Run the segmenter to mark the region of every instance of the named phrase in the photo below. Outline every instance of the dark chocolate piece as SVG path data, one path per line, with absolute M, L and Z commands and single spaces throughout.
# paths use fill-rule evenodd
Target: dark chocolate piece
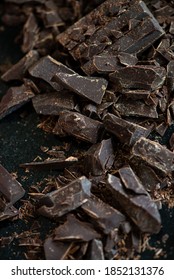
M 141 100 L 139 99 L 147 100 L 150 96 L 151 92 L 146 90 L 137 90 L 139 89 L 133 90 L 126 89 L 121 92 L 128 98 L 135 100 Z
M 119 203 L 122 208 L 127 214 L 130 218 L 137 226 L 142 232 L 154 233 L 158 233 L 160 230 L 161 226 L 161 222 L 160 215 L 157 208 L 156 204 L 153 202 L 148 194 L 139 194 L 133 193 L 127 190 L 126 189 L 121 182 L 120 179 L 114 176 L 109 174 L 108 177 L 108 183 L 107 185 L 112 194 L 114 199 L 116 203 L 120 202 Z M 134 174 L 134 175 L 136 179 L 136 175 Z
M 62 260 L 66 259 L 67 256 L 72 247 L 72 243 L 70 243 L 54 241 L 52 237 L 48 237 L 45 241 L 44 244 L 44 251 L 46 260 Z
M 35 15 L 32 13 L 30 13 L 26 22 L 23 27 L 23 43 L 21 47 L 23 52 L 25 53 L 33 49 L 37 41 L 39 30 L 39 29 Z
M 113 73 L 109 74 L 110 80 L 115 84 L 116 84 L 117 89 L 122 91 L 124 89 L 132 89 L 151 90 L 155 90 L 159 88 L 164 84 L 166 77 L 166 73 L 165 68 L 157 66 L 142 65 L 138 65 L 136 66 L 121 68 Z
M 61 241 L 85 241 L 87 242 L 91 240 L 96 238 L 100 238 L 100 234 L 94 230 L 94 229 L 91 224 L 84 222 L 82 222 L 75 217 L 74 215 L 70 214 L 67 217 L 67 221 L 62 225 L 55 229 L 54 234 L 54 240 Z
M 165 147 L 154 141 L 152 141 L 143 137 L 141 137 L 135 144 L 132 149 L 132 154 L 137 157 L 148 163 L 151 166 L 156 168 L 166 174 L 170 174 L 174 169 L 174 156 L 173 152 L 172 152 Z
M 118 58 L 121 64 L 125 65 L 126 66 L 133 66 L 137 64 L 138 62 L 138 60 L 136 56 L 135 55 L 123 52 L 124 53 L 120 52 L 118 56 Z
M 21 167 L 29 169 L 48 169 L 63 170 L 63 169 L 68 167 L 72 165 L 72 164 L 77 162 L 78 160 L 77 158 L 73 157 L 69 157 L 64 160 L 58 159 L 49 159 L 44 161 L 38 162 L 33 162 L 20 164 L 20 168 Z
M 8 202 L 8 203 L 13 204 L 17 201 L 24 196 L 25 192 L 25 191 L 22 187 L 20 183 L 1 165 L 0 166 L 0 193 L 2 193 L 4 197 L 5 197 Z
M 106 139 L 108 140 L 102 140 L 101 143 L 95 144 L 88 150 L 85 156 L 85 169 L 90 173 L 95 176 L 101 175 L 111 168 L 114 161 L 115 155 L 114 157 L 114 152 L 111 139 Z
M 37 95 L 33 98 L 32 97 L 32 101 L 34 108 L 38 114 L 49 115 L 58 115 L 64 110 L 73 110 L 75 106 L 74 101 L 73 95 L 70 93 L 64 92 L 58 93 L 60 92 L 51 92 L 53 93 L 48 93 Z
M 139 53 L 143 51 L 153 44 L 156 40 L 165 33 L 146 6 L 143 1 L 126 1 L 128 0 L 120 1 L 109 0 L 106 1 L 80 20 L 66 30 L 57 36 L 57 40 L 68 50 L 75 60 L 80 60 L 83 68 L 85 61 L 89 61 L 96 55 L 106 54 L 113 55 L 117 55 L 122 52 L 133 54 Z M 85 72 L 88 73 L 87 68 L 85 68 Z M 93 29 L 92 33 L 88 31 Z
M 33 76 L 42 79 L 51 85 L 54 89 L 58 91 L 62 90 L 62 85 L 52 81 L 52 79 L 55 75 L 57 73 L 62 72 L 68 74 L 74 74 L 74 71 L 64 65 L 51 57 L 52 56 L 47 56 L 43 57 L 29 69 L 29 73 Z
M 95 55 L 90 61 L 83 65 L 82 69 L 86 74 L 90 75 L 96 72 L 99 73 L 108 73 L 113 72 L 120 68 L 121 66 L 117 57 L 117 56 L 106 54 L 108 55 L 101 54 L 103 55 Z
M 89 247 L 89 254 L 88 259 L 91 260 L 103 260 L 105 259 L 103 250 L 103 246 L 102 241 L 97 239 L 93 239 L 90 244 Z
M 25 74 L 29 68 L 30 67 L 39 59 L 39 55 L 37 51 L 35 50 L 31 50 L 21 59 L 15 64 L 6 72 L 1 76 L 1 79 L 7 82 L 13 80 L 22 80 Z
M 60 72 L 56 73 L 52 80 L 53 81 L 58 82 L 58 84 L 63 84 L 63 86 L 71 90 L 81 96 L 97 104 L 101 104 L 104 95 L 108 84 L 107 80 L 103 78 L 94 77 L 90 77 L 80 76 L 80 75 L 76 73 L 70 74 L 59 71 Z
M 81 207 L 89 217 L 91 217 L 94 224 L 95 224 L 106 234 L 108 234 L 113 230 L 120 227 L 120 226 L 125 220 L 125 216 L 117 210 L 112 207 L 108 204 L 107 204 L 97 197 L 93 195 L 88 199 L 88 201 L 84 203 Z
M 0 221 L 1 221 L 12 218 L 18 215 L 19 211 L 13 206 L 8 206 L 2 211 L 0 211 Z
M 119 118 L 112 114 L 108 113 L 104 118 L 103 122 L 104 122 L 105 129 L 115 135 L 120 141 L 121 142 L 129 145 L 133 145 L 141 136 L 147 137 L 150 132 L 149 130 L 145 128 L 134 123 L 129 122 L 123 119 Z
M 60 135 L 65 133 L 65 134 L 74 136 L 78 139 L 95 144 L 98 140 L 100 132 L 101 131 L 103 127 L 102 123 L 96 120 L 94 120 L 83 115 L 79 113 L 73 112 L 65 111 L 61 113 L 60 114 L 60 115 L 57 123 L 53 131 L 53 133 Z
M 142 194 L 147 195 L 147 193 L 145 189 L 142 185 L 137 176 L 135 176 L 135 174 L 132 169 L 128 166 L 129 167 L 124 167 L 119 170 L 118 172 L 120 176 L 122 183 L 123 181 L 124 186 L 127 190 L 131 190 L 132 191 L 136 194 Z
M 21 107 L 26 103 L 30 101 L 33 96 L 34 98 L 34 94 L 30 87 L 28 87 L 24 85 L 17 87 L 11 87 L 2 98 L 0 104 L 0 119 L 11 113 Z
M 157 108 L 157 104 L 153 104 L 149 105 L 144 102 L 144 100 L 132 100 L 129 98 L 125 98 L 124 96 L 118 100 L 113 106 L 114 110 L 120 114 L 122 116 L 130 116 L 141 117 L 154 118 L 158 118 Z
M 38 212 L 43 215 L 47 217 L 54 218 L 60 217 L 65 214 L 77 208 L 87 201 L 91 194 L 90 192 L 91 184 L 89 180 L 84 176 L 80 177 L 80 178 L 73 181 L 69 184 L 68 185 L 57 190 L 47 194 L 42 198 L 40 199 Z
M 167 68 L 167 80 L 168 88 L 170 91 L 171 93 L 174 89 L 174 60 L 172 60 L 168 63 Z

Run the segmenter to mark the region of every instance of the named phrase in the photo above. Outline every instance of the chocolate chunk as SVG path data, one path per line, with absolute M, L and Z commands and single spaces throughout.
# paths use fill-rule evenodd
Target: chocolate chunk
M 104 257 L 103 246 L 102 241 L 97 239 L 93 239 L 90 244 L 89 249 L 89 254 L 88 259 L 91 260 L 102 260 L 106 259 Z
M 135 174 L 132 169 L 128 166 L 129 167 L 124 167 L 119 170 L 118 172 L 120 176 L 122 183 L 123 181 L 124 187 L 128 190 L 130 190 L 137 194 L 144 194 L 146 195 L 147 193 L 145 189 L 142 185 L 137 176 L 135 176 Z
M 1 221 L 15 217 L 17 215 L 18 215 L 19 212 L 18 211 L 14 206 L 8 206 L 2 211 L 0 211 L 0 221 Z
M 39 59 L 39 55 L 37 51 L 35 50 L 31 50 L 21 59 L 15 64 L 6 72 L 1 76 L 1 78 L 2 80 L 7 82 L 13 80 L 22 80 L 25 74 L 29 68 L 30 67 Z
M 57 36 L 57 40 L 68 50 L 75 60 L 80 60 L 82 67 L 86 62 L 91 60 L 95 55 L 108 54 L 113 55 L 117 55 L 122 52 L 133 54 L 142 52 L 150 46 L 160 37 L 165 33 L 146 6 L 143 1 L 138 2 L 134 1 L 129 2 L 125 0 L 121 1 L 108 0 L 99 6 L 90 13 L 81 19 L 62 33 Z M 88 73 L 87 66 L 84 71 Z M 88 33 L 88 30 L 93 30 L 92 32 Z M 134 24 L 130 23 L 134 20 Z
M 159 135 L 163 137 L 168 128 L 168 124 L 164 122 L 163 122 L 160 124 L 155 128 L 156 132 L 158 132 Z
M 54 240 L 61 241 L 85 241 L 87 242 L 91 240 L 96 238 L 100 238 L 100 234 L 95 231 L 91 224 L 84 222 L 82 222 L 75 217 L 74 215 L 70 214 L 67 217 L 67 221 L 62 225 L 55 229 L 54 234 Z
M 167 68 L 167 80 L 168 88 L 170 91 L 171 93 L 174 89 L 174 61 L 172 60 L 168 63 Z
M 39 162 L 35 162 L 27 163 L 20 164 L 20 167 L 31 169 L 50 169 L 63 170 L 63 169 L 68 167 L 72 165 L 72 164 L 77 162 L 78 160 L 77 158 L 73 157 L 69 157 L 64 160 L 58 159 L 50 159 L 43 161 Z
M 157 108 L 157 104 L 152 104 L 150 105 L 143 101 L 145 100 L 132 100 L 129 98 L 125 98 L 123 95 L 113 106 L 114 110 L 120 114 L 122 116 L 130 116 L 141 117 L 154 118 L 158 118 Z
M 70 93 L 64 92 L 58 93 L 60 92 L 51 92 L 53 93 L 48 93 L 37 95 L 33 98 L 32 97 L 32 101 L 34 108 L 38 114 L 49 115 L 58 115 L 64 110 L 73 110 L 75 106 L 73 95 Z
M 69 112 L 70 111 L 65 111 L 61 113 L 57 123 L 53 131 L 53 133 L 57 134 L 66 133 L 67 135 L 71 135 L 76 137 L 78 139 L 95 144 L 98 140 L 100 132 L 103 127 L 102 123 L 96 120 L 94 120 L 83 115 L 79 113 Z
M 101 54 L 103 55 L 96 55 L 88 62 L 83 65 L 82 69 L 86 74 L 91 75 L 96 72 L 99 73 L 108 73 L 113 72 L 120 68 L 122 66 L 118 64 L 120 63 L 119 62 L 117 56 L 106 54 L 108 55 Z
M 110 80 L 115 84 L 118 89 L 118 90 L 129 89 L 153 90 L 155 90 L 159 88 L 164 84 L 166 77 L 166 73 L 165 68 L 157 66 L 142 65 L 139 65 L 135 66 L 130 66 L 123 68 L 121 68 L 113 73 L 109 74 Z
M 121 142 L 129 145 L 133 145 L 141 136 L 147 137 L 150 132 L 149 130 L 145 128 L 134 123 L 129 122 L 123 119 L 119 118 L 112 114 L 108 113 L 104 118 L 103 122 L 104 122 L 105 129 L 115 135 L 120 141 Z
M 25 53 L 33 49 L 37 40 L 39 31 L 39 29 L 35 15 L 32 13 L 30 13 L 26 22 L 24 26 L 23 27 L 23 32 L 24 36 L 23 37 L 22 51 Z
M 80 178 L 73 181 L 69 184 L 68 185 L 57 190 L 47 194 L 42 198 L 40 199 L 38 212 L 43 215 L 47 217 L 54 218 L 60 217 L 65 214 L 77 208 L 87 201 L 87 200 L 91 194 L 90 193 L 91 184 L 89 180 L 84 176 L 80 177 Z
M 45 240 L 44 245 L 44 251 L 46 260 L 61 260 L 66 259 L 67 256 L 72 247 L 72 243 L 70 243 L 54 241 L 52 237 L 49 237 Z
M 25 192 L 20 183 L 14 178 L 13 177 L 1 164 L 0 167 L 0 193 L 5 197 L 8 202 L 8 203 L 13 204 L 17 201 L 24 196 Z
M 174 148 L 174 134 L 173 132 L 169 140 L 170 147 L 173 152 Z
M 138 62 L 138 60 L 136 56 L 128 53 L 120 52 L 118 56 L 118 58 L 121 64 L 125 65 L 126 66 L 133 66 L 137 64 Z
M 139 178 L 144 187 L 147 191 L 153 192 L 157 187 L 157 186 L 161 185 L 162 181 L 150 166 L 147 166 L 144 162 L 135 160 L 137 161 L 135 163 L 133 166 L 134 171 Z
M 124 187 L 119 178 L 109 174 L 108 177 L 108 183 L 107 185 L 112 194 L 115 201 L 117 203 L 119 202 L 120 205 L 124 210 L 130 218 L 137 226 L 142 232 L 154 233 L 158 233 L 160 230 L 161 226 L 161 222 L 160 215 L 156 206 L 156 205 L 151 199 L 148 194 L 137 194 L 129 191 Z M 134 175 L 135 177 L 136 179 L 136 175 Z
M 97 144 L 94 144 L 87 152 L 85 156 L 85 169 L 90 173 L 95 176 L 101 175 L 111 168 L 114 161 L 114 152 L 111 139 L 106 139 L 108 140 L 102 140 L 102 142 Z
M 25 104 L 30 101 L 33 96 L 34 98 L 34 94 L 30 87 L 28 87 L 24 85 L 17 87 L 11 87 L 2 98 L 0 104 L 0 119 L 11 113 L 21 107 Z
M 59 71 L 53 78 L 52 81 L 58 82 L 58 84 L 62 84 L 67 88 L 71 90 L 81 96 L 95 103 L 99 104 L 101 103 L 107 87 L 108 83 L 104 78 L 79 76 L 81 75 L 76 73 L 70 74 Z
M 58 91 L 62 90 L 62 85 L 58 84 L 57 82 L 53 82 L 52 79 L 55 75 L 57 73 L 62 72 L 68 74 L 74 74 L 74 71 L 67 67 L 61 63 L 57 61 L 50 56 L 46 56 L 44 57 L 43 57 L 29 69 L 29 73 L 33 76 L 42 79 L 51 85 L 54 89 Z
M 125 216 L 117 210 L 112 207 L 108 204 L 107 204 L 97 197 L 93 195 L 88 199 L 88 201 L 84 203 L 81 207 L 85 212 L 92 219 L 93 223 L 97 225 L 105 234 L 109 234 L 113 229 L 119 228 L 121 224 L 125 221 Z
M 174 156 L 173 152 L 172 152 L 165 147 L 154 141 L 152 141 L 143 137 L 142 136 L 135 144 L 132 149 L 132 154 L 137 157 L 148 163 L 151 166 L 161 171 L 165 174 L 170 174 L 174 169 Z

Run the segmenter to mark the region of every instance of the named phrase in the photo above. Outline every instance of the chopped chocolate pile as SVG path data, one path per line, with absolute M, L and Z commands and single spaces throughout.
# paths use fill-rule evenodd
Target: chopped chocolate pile
M 25 230 L 14 232 L 12 236 L 0 236 L 0 248 L 17 241 L 18 246 L 24 248 L 23 259 L 46 259 L 50 260 L 69 259 L 89 259 L 93 260 L 116 259 L 138 259 L 148 247 L 148 238 L 161 234 L 163 223 L 160 208 L 169 201 L 168 205 L 174 205 L 173 175 L 174 171 L 174 132 L 170 134 L 168 143 L 162 143 L 163 135 L 172 130 L 174 119 L 174 37 L 174 13 L 173 2 L 157 0 L 152 1 L 130 0 L 101 0 L 97 1 L 55 0 L 5 0 L 0 4 L 1 28 L 18 28 L 18 33 L 15 39 L 24 55 L 15 63 L 0 67 L 2 81 L 8 89 L 0 101 L 0 122 L 5 121 L 16 112 L 22 121 L 33 115 L 40 120 L 36 130 L 41 129 L 54 139 L 55 146 L 51 148 L 49 141 L 45 141 L 41 149 L 46 159 L 30 150 L 34 160 L 25 162 L 25 157 L 19 164 L 19 169 L 26 177 L 18 177 L 19 183 L 0 163 L 0 221 L 6 220 L 13 224 L 22 221 L 25 225 Z M 44 172 L 44 179 L 40 182 L 28 184 L 24 192 L 25 179 L 32 172 L 37 177 L 38 172 Z M 162 250 L 154 253 L 154 258 L 162 256 Z M 0 161 L 4 152 L 0 151 Z M 36 145 L 34 139 L 31 145 Z M 43 228 L 47 228 L 44 235 Z M 64 145 L 58 145 L 66 141 Z

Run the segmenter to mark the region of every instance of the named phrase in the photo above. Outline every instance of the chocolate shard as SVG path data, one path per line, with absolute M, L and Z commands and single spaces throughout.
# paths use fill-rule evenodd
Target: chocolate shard
M 100 199 L 94 195 L 91 195 L 87 202 L 84 203 L 81 207 L 86 214 L 92 219 L 93 223 L 99 227 L 105 234 L 108 234 L 113 230 L 117 228 L 117 230 L 120 226 L 125 220 L 126 219 L 124 215 L 117 210 L 112 207 L 108 204 L 107 204 Z
M 80 76 L 80 75 L 76 73 L 70 74 L 59 71 L 60 72 L 56 73 L 52 80 L 53 81 L 58 82 L 58 84 L 63 84 L 63 86 L 71 90 L 81 96 L 97 104 L 101 104 L 104 95 L 108 84 L 107 80 L 103 78 L 94 77 L 90 77 Z
M 119 203 L 122 208 L 126 213 L 129 217 L 137 226 L 142 232 L 154 233 L 158 233 L 160 230 L 161 226 L 161 222 L 160 215 L 157 208 L 156 204 L 153 202 L 148 194 L 136 194 L 127 190 L 126 189 L 119 178 L 109 174 L 108 177 L 107 184 L 108 188 L 111 192 L 116 203 L 120 202 Z M 135 177 L 136 179 L 136 174 Z
M 126 89 L 122 91 L 122 95 L 123 94 L 128 98 L 135 100 L 142 100 L 140 99 L 146 100 L 150 97 L 151 93 L 151 91 L 143 90 L 132 90 Z
M 133 169 L 136 174 L 142 183 L 144 187 L 147 191 L 152 192 L 159 186 L 161 185 L 162 181 L 158 176 L 153 169 L 144 162 L 140 161 L 137 161 L 137 157 L 133 166 Z
M 98 176 L 103 174 L 112 167 L 114 161 L 115 155 L 114 157 L 114 152 L 112 143 L 111 139 L 106 139 L 108 140 L 102 140 L 101 143 L 95 144 L 88 150 L 85 156 L 85 168 L 88 173 L 90 173 L 95 176 Z
M 38 162 L 33 162 L 20 164 L 20 167 L 30 169 L 49 169 L 62 170 L 70 166 L 78 161 L 78 159 L 74 157 L 69 157 L 64 160 L 56 159 L 49 159 L 44 161 Z
M 1 79 L 6 82 L 13 80 L 22 80 L 24 76 L 27 71 L 34 63 L 38 61 L 39 57 L 39 55 L 37 51 L 35 50 L 31 50 L 21 59 L 15 64 L 6 72 L 1 76 Z
M 8 206 L 2 211 L 0 211 L 0 221 L 1 221 L 15 217 L 17 214 L 18 216 L 19 211 L 13 206 Z
M 42 215 L 47 216 L 45 217 L 55 218 L 60 217 L 69 212 L 77 208 L 87 201 L 91 194 L 90 192 L 91 184 L 89 180 L 84 176 L 81 177 L 73 181 L 69 184 L 55 191 L 51 192 L 47 194 L 42 198 L 40 199 L 38 212 Z
M 11 113 L 21 107 L 25 104 L 30 101 L 33 96 L 34 98 L 34 94 L 30 87 L 28 87 L 23 84 L 22 86 L 16 87 L 11 87 L 2 98 L 0 104 L 0 119 Z
M 87 15 L 79 20 L 73 25 L 57 36 L 57 40 L 68 50 L 75 60 L 80 60 L 82 68 L 86 62 L 90 61 L 96 55 L 108 54 L 111 55 L 117 55 L 121 52 L 122 53 L 136 54 L 142 52 L 150 46 L 165 33 L 157 21 L 148 9 L 143 1 L 129 1 L 125 0 L 121 1 L 107 0 Z M 85 72 L 92 75 L 92 68 L 89 68 L 89 73 L 87 67 L 85 67 Z M 93 30 L 92 32 L 88 32 L 89 30 Z
M 93 239 L 90 244 L 89 247 L 89 253 L 87 253 L 88 255 L 88 259 L 91 260 L 103 260 L 105 259 L 104 254 L 102 241 L 97 239 Z
M 39 30 L 39 29 L 38 25 L 37 20 L 34 14 L 30 12 L 28 18 L 23 27 L 23 43 L 21 47 L 23 52 L 25 53 L 33 49 L 34 48 L 37 41 Z
M 51 57 L 50 55 L 43 57 L 29 69 L 29 72 L 31 76 L 36 77 L 42 79 L 48 83 L 57 91 L 63 90 L 62 89 L 62 85 L 52 81 L 52 79 L 56 73 L 62 72 L 68 74 L 74 74 L 74 71 L 64 65 Z
M 166 78 L 166 73 L 165 68 L 159 66 L 147 65 L 138 65 L 136 66 L 130 66 L 123 68 L 121 68 L 113 73 L 109 74 L 110 79 L 113 83 L 118 85 L 117 86 L 118 90 L 129 89 L 133 89 L 150 90 L 152 91 L 157 89 L 161 87 L 164 83 Z
M 94 229 L 91 224 L 84 222 L 82 222 L 75 217 L 74 215 L 70 214 L 67 217 L 67 221 L 62 225 L 55 229 L 54 234 L 54 240 L 61 241 L 85 241 L 87 242 L 96 238 L 100 238 L 100 234 L 94 230 Z
M 58 93 L 60 92 L 51 92 L 53 93 L 48 93 L 36 95 L 32 100 L 33 106 L 35 110 L 38 114 L 49 115 L 58 115 L 64 110 L 73 110 L 75 106 L 73 94 L 65 92 Z
M 133 66 L 137 64 L 138 62 L 138 60 L 136 56 L 135 55 L 124 52 L 120 52 L 118 56 L 118 58 L 121 64 L 125 65 L 126 66 Z
M 151 166 L 161 171 L 165 174 L 170 174 L 174 169 L 174 156 L 173 152 L 172 152 L 165 147 L 154 141 L 141 137 L 135 144 L 132 149 L 132 154 L 137 157 L 141 159 L 147 163 Z
M 96 72 L 99 73 L 103 73 L 105 74 L 116 71 L 117 69 L 121 68 L 121 65 L 119 63 L 118 57 L 114 55 L 112 55 L 106 54 L 108 55 L 103 54 L 101 55 L 96 55 L 89 61 L 83 65 L 82 69 L 86 74 L 91 75 Z
M 168 63 L 167 68 L 167 82 L 169 91 L 172 92 L 174 89 L 174 60 L 172 60 Z
M 44 242 L 44 251 L 46 260 L 62 260 L 66 259 L 68 254 L 72 247 L 72 243 L 64 242 L 62 242 L 54 241 L 52 237 L 48 237 Z
M 147 129 L 141 126 L 134 123 L 129 122 L 125 120 L 115 116 L 115 115 L 108 113 L 104 118 L 103 122 L 104 124 L 105 129 L 115 135 L 120 141 L 121 142 L 129 145 L 133 145 L 139 138 L 143 136 L 146 137 L 149 135 L 150 131 Z
M 157 105 L 158 104 L 148 104 L 143 100 L 133 100 L 129 98 L 124 98 L 124 96 L 123 95 L 113 106 L 113 110 L 114 110 L 122 116 L 142 117 L 153 118 L 158 118 Z
M 10 204 L 10 205 L 15 203 L 16 202 L 25 195 L 25 191 L 22 187 L 20 183 L 14 178 L 13 177 L 1 164 L 0 167 L 0 192 Z
M 142 194 L 147 195 L 147 193 L 145 189 L 138 178 L 133 171 L 130 166 L 126 166 L 128 167 L 124 167 L 120 169 L 119 169 L 118 173 L 119 173 L 121 180 L 124 185 L 124 186 L 127 190 L 131 190 L 132 191 L 136 194 Z
M 66 111 L 63 111 L 60 115 L 57 123 L 53 131 L 53 133 L 58 134 L 64 133 L 68 135 L 71 135 L 83 141 L 89 142 L 95 144 L 98 140 L 101 131 L 103 127 L 102 123 L 96 120 L 94 120 L 79 113 Z

